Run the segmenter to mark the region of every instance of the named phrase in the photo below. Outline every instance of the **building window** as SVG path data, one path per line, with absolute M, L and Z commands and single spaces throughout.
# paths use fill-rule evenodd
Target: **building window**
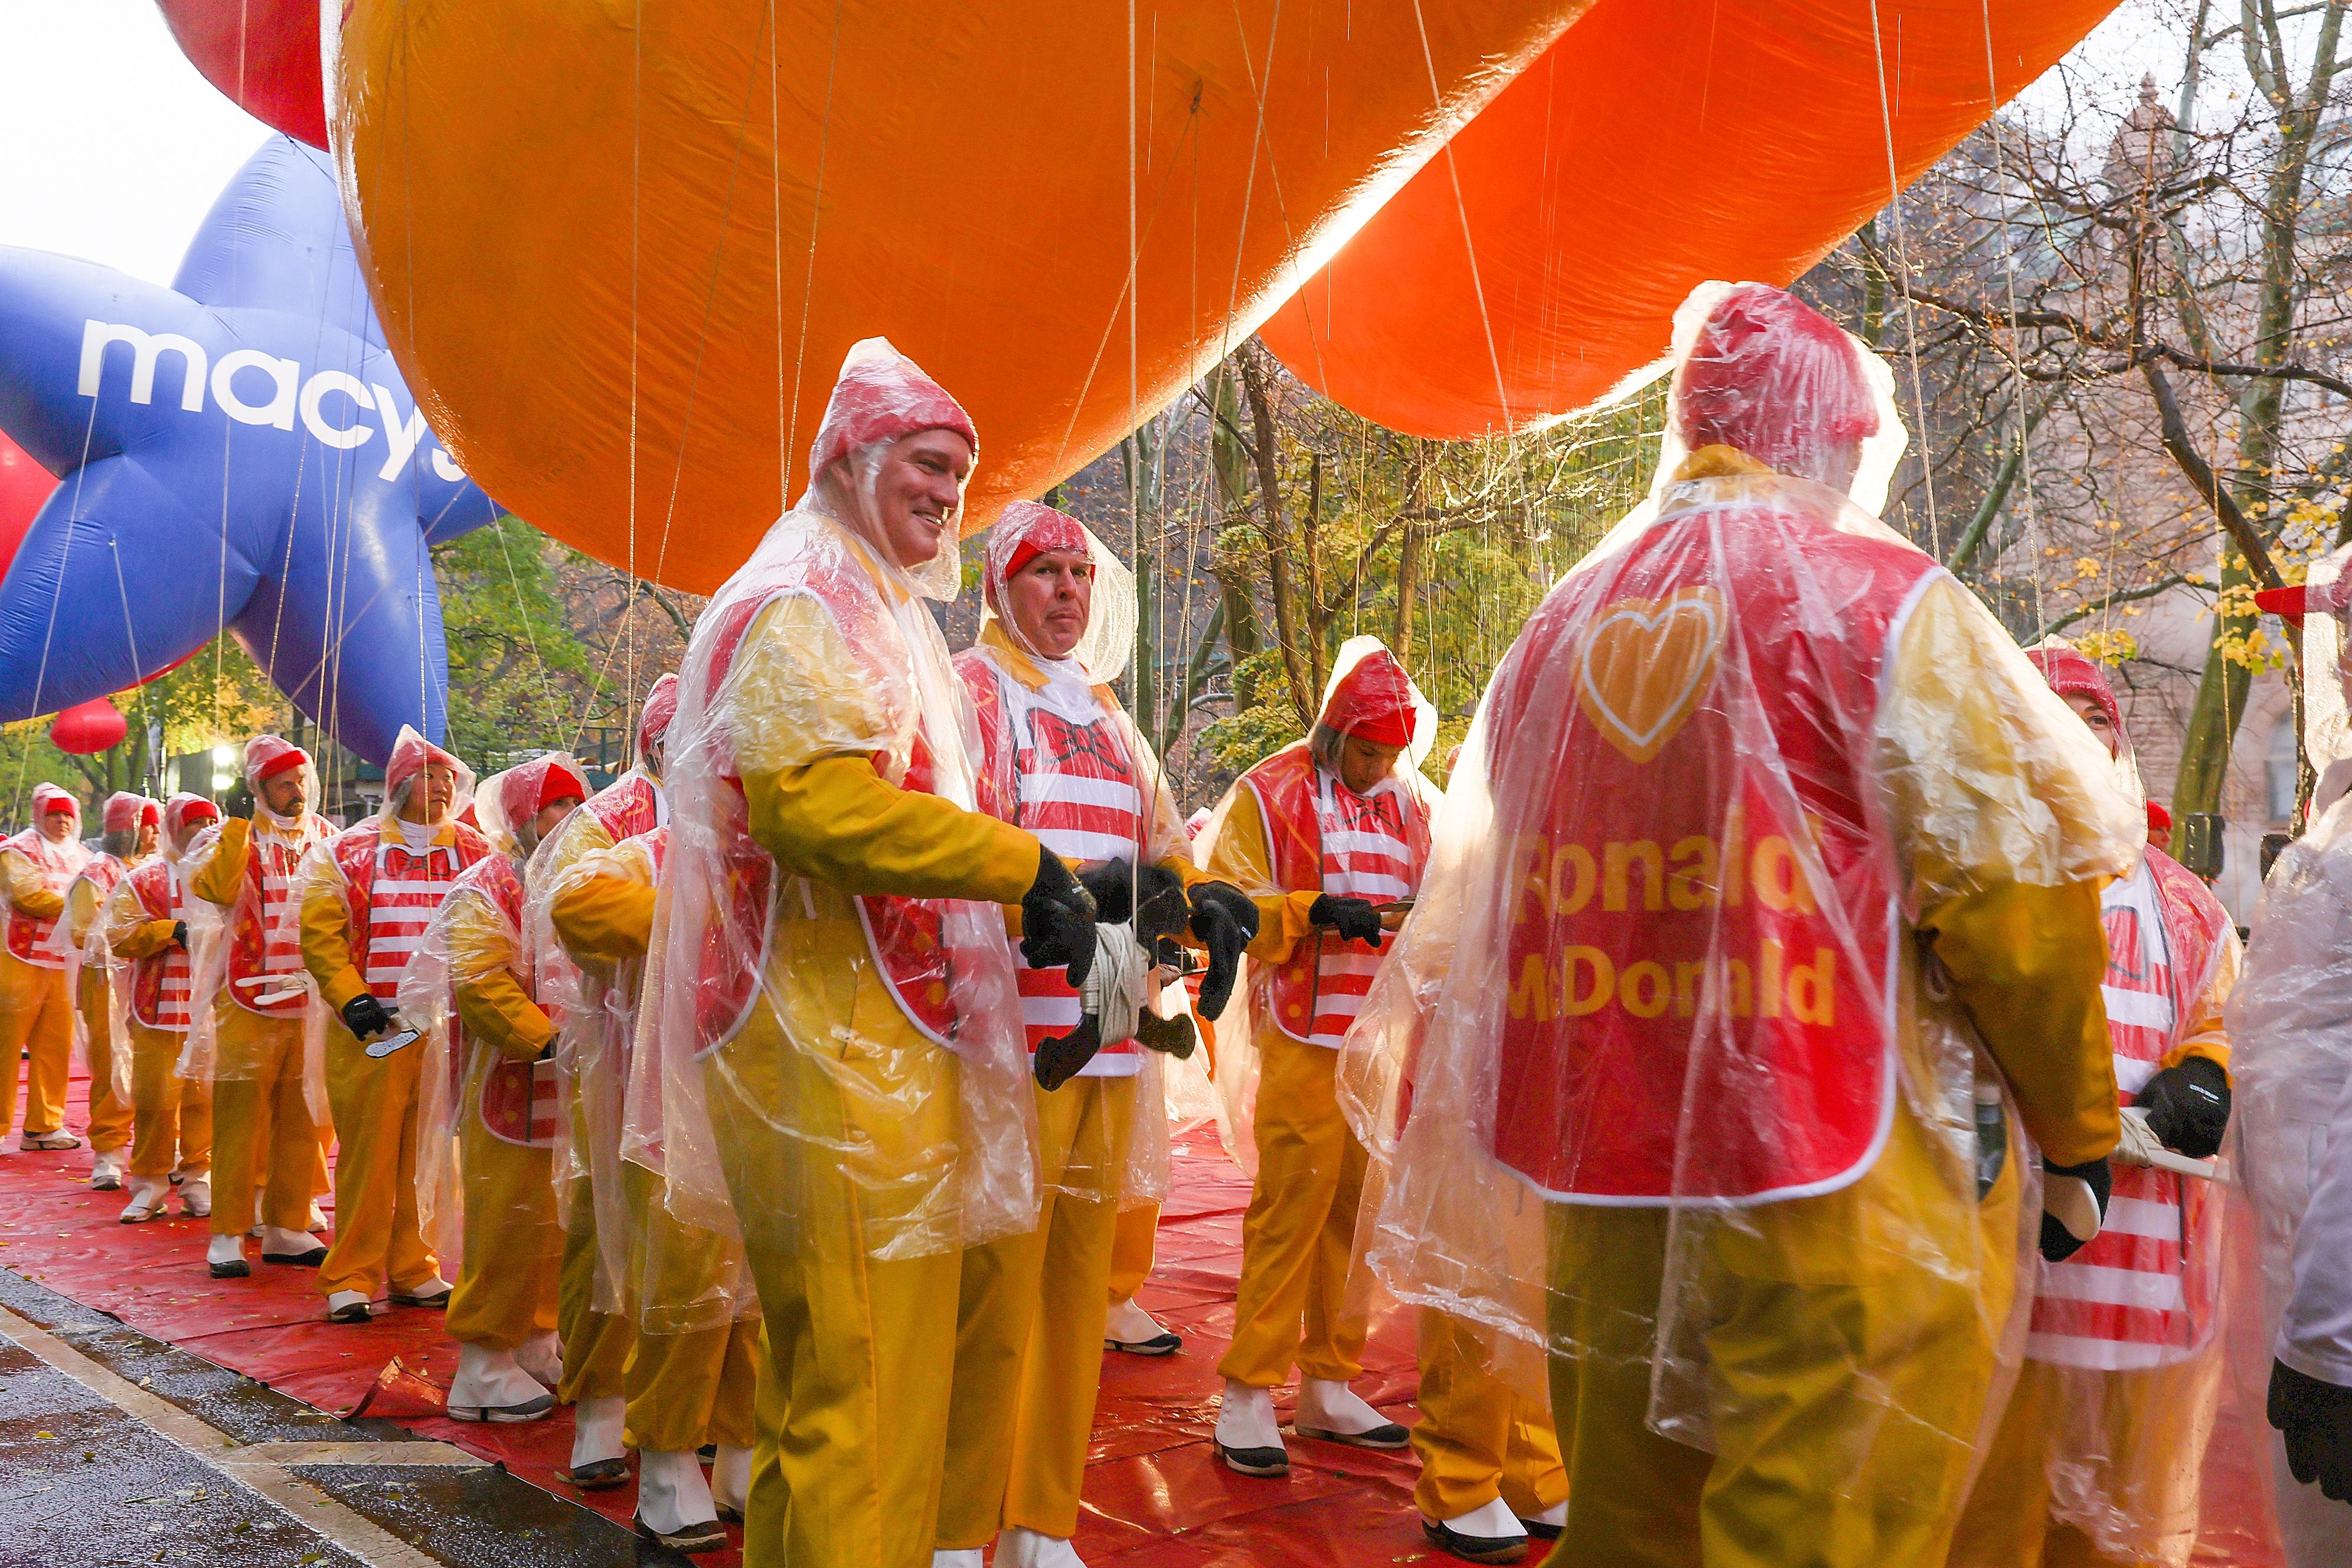
M 2279 824 L 2291 820 L 2297 804 L 2297 749 L 2292 717 L 2282 720 L 2273 727 L 2265 756 L 2264 767 L 2270 820 Z

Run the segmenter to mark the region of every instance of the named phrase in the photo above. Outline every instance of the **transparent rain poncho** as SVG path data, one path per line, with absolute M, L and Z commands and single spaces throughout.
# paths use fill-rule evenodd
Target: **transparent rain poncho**
M 776 776 L 833 758 L 869 758 L 883 782 L 975 810 L 977 730 L 929 604 L 956 589 L 953 543 L 915 572 L 896 565 L 877 489 L 895 441 L 946 427 L 978 447 L 961 408 L 880 339 L 853 348 L 813 454 L 814 484 L 704 611 L 683 668 L 666 753 L 670 832 L 625 1110 L 623 1156 L 666 1176 L 668 1208 L 688 1224 L 737 1237 L 752 1228 L 786 1248 L 851 1192 L 867 1254 L 883 1260 L 934 1255 L 1035 1226 L 1035 1117 L 1003 909 L 963 900 L 857 897 L 781 866 L 752 837 L 744 774 Z M 732 1130 L 724 1146 L 713 1128 L 722 1115 Z M 725 1155 L 740 1158 L 731 1194 Z
M 1727 1335 L 1778 1332 L 1762 1279 L 1849 1289 L 1918 1284 L 1961 1340 L 2016 1357 L 2031 1291 L 2017 1289 L 2039 1227 L 2037 1183 L 2014 1140 L 1980 1136 L 1980 1097 L 1994 1129 L 2018 1121 L 2019 1101 L 1917 928 L 1979 894 L 2076 888 L 2128 868 L 2146 830 L 2101 749 L 1970 594 L 1872 514 L 1903 441 L 1886 371 L 1865 349 L 1777 289 L 1709 284 L 1677 313 L 1673 409 L 1652 496 L 1558 584 L 1518 636 L 1484 697 L 1439 818 L 1417 905 L 1349 1037 L 1340 1088 L 1354 1123 L 1394 1142 L 1386 1197 L 1358 1226 L 1362 1255 L 1397 1297 L 1482 1323 L 1504 1342 L 1641 1371 L 1650 1430 L 1710 1450 L 1727 1427 L 1751 1435 L 1769 1404 L 1751 1361 L 1727 1377 Z M 1884 1411 L 1851 1440 L 1892 1423 L 1950 1467 L 1982 1450 L 2000 1394 L 1912 1406 L 1925 1365 L 1854 1362 L 1837 1384 Z M 1653 1263 L 1578 1250 L 1611 1224 L 1640 1227 Z M 1996 1187 L 2019 1198 L 2013 1229 L 1979 1204 Z
M 1213 1024 L 1213 1077 L 1221 1139 L 1229 1156 L 1255 1179 L 1258 1164 L 1255 1126 L 1261 1063 L 1255 1031 L 1276 1016 L 1275 992 L 1279 967 L 1248 960 L 1230 1003 Z M 1425 860 L 1425 829 L 1437 805 L 1437 791 L 1419 771 L 1438 736 L 1438 716 L 1417 686 L 1409 684 L 1407 699 L 1413 718 L 1410 741 L 1399 753 L 1390 776 L 1373 794 L 1398 790 L 1414 804 L 1401 817 L 1419 857 Z M 1318 702 L 1317 730 L 1336 732 L 1352 730 L 1360 716 L 1349 706 L 1357 687 L 1349 679 L 1364 661 L 1386 651 L 1378 638 L 1366 636 L 1348 639 L 1338 652 Z M 1245 799 L 1258 800 L 1246 782 L 1237 782 L 1210 814 L 1192 843 L 1195 861 L 1205 869 L 1220 868 L 1219 850 L 1236 810 Z M 1315 890 L 1280 886 L 1276 866 L 1255 867 L 1256 876 L 1242 883 L 1244 891 L 1256 898 Z M 1342 942 L 1336 933 L 1323 932 L 1302 938 L 1296 963 L 1313 963 L 1325 946 L 1355 952 L 1361 944 Z M 1313 745 L 1312 737 L 1291 743 L 1284 752 L 1306 753 Z M 1312 804 L 1302 800 L 1293 809 L 1301 814 L 1313 811 Z M 1383 951 L 1394 952 L 1396 937 L 1384 938 Z
M 85 932 L 81 962 L 109 961 L 117 1020 L 151 1030 L 193 1033 L 193 1022 L 209 1015 L 210 994 L 204 988 L 204 977 L 217 973 L 224 930 L 218 910 L 189 892 L 190 850 L 203 834 L 215 830 L 219 813 L 205 797 L 176 793 L 164 805 L 158 851 L 116 882 L 100 915 Z M 181 960 L 168 948 L 143 958 L 125 962 L 110 950 L 146 923 L 168 920 L 185 921 L 188 934 L 184 961 L 188 990 L 176 1005 L 170 994 Z M 129 1100 L 128 1050 L 116 1051 L 114 1076 L 117 1091 Z
M 305 752 L 275 733 L 251 737 L 243 750 L 242 773 L 254 805 L 245 836 L 245 864 L 226 906 L 196 900 L 221 914 L 224 936 L 197 976 L 197 995 L 211 999 L 192 1025 L 176 1073 L 199 1083 L 240 1079 L 255 1070 L 253 1060 L 224 1058 L 218 1048 L 218 1007 L 233 1005 L 265 1018 L 299 1018 L 302 1031 L 305 1101 L 315 1121 L 324 1126 L 331 1117 L 325 1091 L 324 1045 L 329 1011 L 299 957 L 300 868 L 306 854 L 332 837 L 335 830 L 319 812 L 321 788 L 316 768 Z M 190 847 L 186 858 L 190 886 L 200 894 L 215 887 L 214 863 L 226 837 L 226 823 L 207 826 Z M 261 789 L 265 782 L 290 773 L 299 781 L 301 796 L 296 809 L 282 815 L 270 809 Z
M 1036 502 L 1008 503 L 986 538 L 982 555 L 982 616 L 977 643 L 953 661 L 973 695 L 981 729 L 979 797 L 982 809 L 1035 833 L 1054 853 L 1083 864 L 1122 860 L 1134 869 L 1189 858 L 1187 839 L 1157 755 L 1110 689 L 1133 653 L 1136 616 L 1133 574 L 1078 520 Z M 1123 1208 L 1158 1203 L 1166 1194 L 1170 1155 L 1165 1088 L 1174 1060 L 1130 1037 L 1124 1022 L 1104 1021 L 1106 1046 L 1080 1071 L 1088 1076 L 1133 1078 L 1132 1115 L 1115 1141 L 1091 1152 L 1076 1148 L 1052 1180 L 1055 1191 L 1085 1201 L 1114 1196 Z M 1008 584 L 1016 563 L 1047 552 L 1085 553 L 1094 569 L 1087 625 L 1068 655 L 1051 658 L 1033 645 L 1008 610 Z M 1132 921 L 1100 928 L 1107 944 L 1132 935 L 1148 953 L 1153 934 L 1182 935 L 1185 906 L 1179 892 L 1164 889 L 1146 907 L 1143 933 Z M 1024 1003 L 1024 1015 L 1053 1013 L 1055 1035 L 1078 1027 L 1079 1003 L 1047 973 Z M 1158 1019 L 1184 1017 L 1182 989 L 1171 974 L 1154 987 L 1148 967 L 1135 980 L 1145 1008 Z M 1106 980 L 1115 962 L 1108 944 L 1096 960 Z
M 2229 1360 L 2235 1420 L 2252 1436 L 2259 1474 L 2267 1474 L 2271 1503 L 2277 1531 L 2295 1568 L 2352 1561 L 2352 1509 L 2293 1479 L 2264 1415 L 2274 1356 L 2324 1382 L 2352 1387 L 2352 1342 L 2336 1347 L 2342 1362 L 2330 1365 L 2284 1330 L 2295 1302 L 2298 1263 L 2323 1250 L 2340 1255 L 2352 1231 L 2352 1215 L 2314 1210 L 2332 1149 L 2352 1137 L 2352 795 L 2338 795 L 2276 857 L 2252 916 L 2243 975 L 2227 1006 L 2233 1094 L 2228 1159 L 2236 1177 L 2231 1187 Z M 2306 753 L 2324 775 L 2352 758 L 2352 732 L 2346 729 L 2347 612 L 2336 605 L 2352 552 L 2348 546 L 2315 564 L 2307 578 L 2309 613 L 2303 621 Z M 2304 1303 L 2295 1316 L 2305 1323 L 2326 1314 Z
M 103 977 L 107 1000 L 107 1026 L 113 1047 L 108 1054 L 109 1078 L 117 1104 L 130 1104 L 131 1068 L 124 1024 L 128 980 L 107 939 L 105 911 L 112 891 L 125 875 L 146 858 L 135 850 L 142 822 L 153 823 L 161 833 L 161 803 L 129 792 L 117 792 L 106 802 L 100 853 L 93 854 L 66 889 L 66 911 L 51 934 L 52 950 L 66 956 L 69 994 L 79 998 L 85 971 Z M 95 1069 L 96 1042 L 85 1037 L 89 1020 L 76 1005 L 76 1030 L 84 1061 Z

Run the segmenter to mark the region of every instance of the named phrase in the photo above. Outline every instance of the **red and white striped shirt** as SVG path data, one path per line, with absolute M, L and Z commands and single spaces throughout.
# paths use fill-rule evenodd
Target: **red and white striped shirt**
M 1385 903 L 1413 895 L 1412 850 L 1406 837 L 1404 794 L 1393 777 L 1386 778 L 1368 795 L 1354 795 L 1328 768 L 1316 769 L 1316 804 L 1322 865 L 1322 889 L 1328 894 Z M 1319 955 L 1311 1043 L 1331 1048 L 1339 1047 L 1386 954 L 1326 934 Z
M 184 1032 L 190 1026 L 193 973 L 190 954 L 175 943 L 132 964 L 131 996 L 132 1016 L 144 1027 L 169 1032 Z M 158 856 L 130 873 L 126 886 L 146 921 L 185 921 L 187 896 L 178 864 Z
M 2182 1360 L 2203 1345 L 2215 1325 L 2211 1270 L 2191 1265 L 2192 1241 L 2210 1223 L 2210 1184 L 2173 1173 L 2117 1163 L 2105 1219 L 2099 1236 L 2065 1262 L 2042 1264 L 2026 1351 L 2036 1361 L 2101 1370 L 2144 1368 Z M 2101 900 L 2110 959 L 2102 986 L 2120 1097 L 2127 1106 L 2171 1051 L 2181 1025 L 2175 948 L 2151 866 L 2146 858 L 2130 879 L 2108 884 Z
M 331 842 L 329 849 L 342 880 L 351 919 L 350 937 L 354 961 L 369 990 L 381 1000 L 395 1001 L 400 981 L 432 916 L 460 873 L 489 853 L 485 840 L 470 826 L 456 824 L 448 843 L 430 843 L 412 849 L 397 821 L 370 821 L 348 830 Z M 436 837 L 445 830 L 427 830 Z
M 27 828 L 0 843 L 0 852 L 14 852 L 25 858 L 32 875 L 46 887 L 62 896 L 89 858 L 89 853 L 77 839 L 53 845 L 36 828 Z M 64 969 L 68 959 L 56 944 L 57 917 L 43 919 L 26 915 L 6 900 L 0 900 L 0 929 L 4 929 L 6 952 L 22 962 L 47 969 Z

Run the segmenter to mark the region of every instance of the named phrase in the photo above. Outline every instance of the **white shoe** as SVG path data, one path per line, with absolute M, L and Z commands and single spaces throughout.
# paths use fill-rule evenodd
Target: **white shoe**
M 235 1235 L 214 1235 L 209 1241 L 207 1250 L 208 1271 L 213 1279 L 249 1278 L 251 1270 L 244 1253 L 244 1237 Z
M 932 1559 L 932 1568 L 982 1568 L 983 1559 L 982 1549 L 935 1550 Z
M 517 1348 L 513 1353 L 516 1361 L 531 1377 L 551 1391 L 559 1387 L 563 1380 L 560 1340 L 555 1332 L 550 1331 L 533 1337 Z
M 1497 1498 L 1475 1510 L 1442 1522 L 1422 1516 L 1423 1533 L 1431 1542 L 1455 1556 L 1475 1563 L 1515 1562 L 1524 1555 L 1528 1544 L 1528 1532 L 1516 1515 Z
M 710 1489 L 719 1518 L 728 1522 L 741 1523 L 748 1507 L 748 1493 L 751 1477 L 753 1452 L 752 1448 L 719 1444 L 710 1471 Z
M 142 1223 L 159 1217 L 171 1193 L 169 1183 L 152 1178 L 133 1176 L 129 1184 L 131 1195 L 120 1215 L 121 1222 L 126 1224 Z
M 1567 1513 L 1567 1500 L 1563 1500 L 1558 1503 L 1538 1514 L 1523 1521 L 1523 1522 L 1545 1527 L 1557 1531 L 1564 1529 Z
M 183 1214 L 190 1217 L 209 1217 L 212 1208 L 212 1193 L 208 1175 L 186 1178 L 178 1189 Z
M 640 1451 L 636 1516 L 643 1524 L 663 1537 L 688 1534 L 689 1527 L 715 1523 L 718 1512 L 696 1451 Z
M 995 1568 L 1087 1568 L 1069 1540 L 1051 1537 L 1024 1528 L 1010 1527 L 1002 1531 L 996 1543 Z
M 331 1227 L 321 1206 L 314 1198 L 310 1205 L 308 1213 L 307 1228 L 311 1235 L 325 1235 Z
M 1344 1381 L 1304 1378 L 1293 1421 L 1294 1429 L 1302 1436 L 1371 1448 L 1402 1448 L 1408 1443 L 1410 1435 L 1402 1426 L 1392 1422 L 1357 1395 Z
M 473 1343 L 460 1342 L 458 1368 L 451 1383 L 446 1400 L 446 1411 L 451 1419 L 476 1422 L 514 1423 L 541 1419 L 554 1407 L 553 1395 L 518 1364 L 512 1352 Z
M 94 1155 L 92 1173 L 89 1184 L 92 1190 L 102 1191 L 121 1190 L 125 1165 L 122 1154 L 120 1151 L 100 1152 Z
M 1228 1467 L 1243 1474 L 1264 1477 L 1287 1474 L 1288 1463 L 1269 1390 L 1255 1388 L 1227 1378 L 1213 1438 L 1214 1452 Z
M 49 1133 L 37 1135 L 25 1134 L 20 1139 L 20 1151 L 63 1151 L 80 1147 L 83 1142 L 80 1138 L 61 1128 Z
M 251 1239 L 263 1239 L 265 1228 L 264 1205 L 265 1199 L 263 1192 L 257 1188 L 254 1203 L 253 1222 L 247 1234 Z
M 1110 1309 L 1104 1334 L 1105 1348 L 1148 1357 L 1170 1354 L 1181 1346 L 1181 1337 L 1167 1330 L 1131 1299 Z
M 574 1406 L 575 1438 L 571 1452 L 570 1466 L 575 1470 L 596 1462 L 624 1458 L 625 1452 L 625 1398 L 620 1394 L 581 1399 Z
M 369 1293 L 353 1290 L 330 1292 L 327 1299 L 328 1319 L 331 1323 L 364 1324 L 372 1321 L 372 1298 Z

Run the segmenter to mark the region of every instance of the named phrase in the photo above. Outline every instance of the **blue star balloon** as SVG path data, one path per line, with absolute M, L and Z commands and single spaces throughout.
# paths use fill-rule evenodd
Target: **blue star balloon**
M 454 464 L 428 429 L 386 347 L 359 272 L 329 158 L 284 137 L 272 138 L 231 181 L 199 229 L 170 289 L 101 266 L 41 252 L 0 247 L 0 427 L 63 481 L 35 520 L 0 585 L 0 720 L 29 718 L 123 689 L 229 630 L 299 708 L 362 756 L 382 763 L 404 722 L 437 740 L 445 731 L 446 654 L 428 546 L 493 521 L 499 510 Z

